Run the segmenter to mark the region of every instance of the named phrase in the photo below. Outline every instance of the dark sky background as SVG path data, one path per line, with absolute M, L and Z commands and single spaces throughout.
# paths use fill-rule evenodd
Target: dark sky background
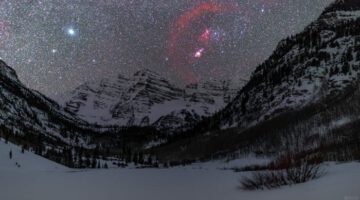
M 120 75 L 129 75 L 140 69 L 151 69 L 181 84 L 214 79 L 233 79 L 248 78 L 254 68 L 268 57 L 281 39 L 298 32 L 315 19 L 332 0 L 156 0 L 16 0 L 0 0 L 0 57 L 17 71 L 20 78 L 26 85 L 51 97 L 61 94 L 74 88 L 84 82 Z

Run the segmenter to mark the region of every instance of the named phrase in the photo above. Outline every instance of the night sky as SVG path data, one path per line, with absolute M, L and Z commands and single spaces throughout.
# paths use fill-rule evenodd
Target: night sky
M 0 57 L 16 70 L 21 80 L 28 86 L 52 97 L 74 88 L 83 82 L 105 78 L 119 74 L 129 75 L 140 69 L 148 68 L 182 84 L 213 79 L 233 79 L 248 78 L 255 67 L 269 56 L 279 41 L 289 35 L 297 33 L 317 17 L 332 0 L 179 0 L 23 0 L 0 0 Z

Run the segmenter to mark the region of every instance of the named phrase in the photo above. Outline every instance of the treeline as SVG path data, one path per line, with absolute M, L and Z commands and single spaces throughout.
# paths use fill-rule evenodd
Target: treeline
M 21 147 L 25 151 L 30 151 L 36 154 L 71 168 L 109 168 L 108 163 L 111 163 L 113 166 L 124 167 L 131 163 L 136 166 L 149 167 L 158 167 L 159 163 L 155 156 L 148 152 L 144 154 L 143 149 L 143 145 L 153 139 L 158 137 L 157 132 L 152 129 L 130 128 L 126 128 L 120 129 L 120 132 L 114 133 L 100 134 L 92 138 L 90 145 L 86 144 L 87 148 L 81 146 L 81 144 L 74 145 L 70 145 L 53 136 L 40 134 L 34 132 L 30 130 L 21 132 L 10 129 L 2 124 L 0 127 L 0 138 L 4 138 L 5 142 L 11 142 Z

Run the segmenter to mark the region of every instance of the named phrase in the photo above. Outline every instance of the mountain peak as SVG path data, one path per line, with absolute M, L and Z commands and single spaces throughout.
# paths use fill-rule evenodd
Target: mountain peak
M 4 61 L 0 59 L 0 75 L 7 76 L 5 77 L 10 78 L 15 81 L 19 82 L 17 75 L 14 69 L 13 69 L 7 65 Z
M 156 72 L 152 71 L 149 69 L 142 69 L 134 73 L 134 77 L 161 77 L 159 76 L 161 75 Z

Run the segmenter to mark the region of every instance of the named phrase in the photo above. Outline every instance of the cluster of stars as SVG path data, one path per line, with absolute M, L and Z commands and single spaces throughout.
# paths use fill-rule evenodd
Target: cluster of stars
M 199 80 L 248 78 L 255 67 L 270 55 L 279 41 L 285 37 L 298 32 L 317 17 L 332 0 L 196 0 L 192 1 L 174 0 L 56 0 L 6 0 L 0 2 L 0 57 L 17 71 L 21 80 L 28 86 L 52 97 L 72 89 L 84 82 L 121 74 L 128 75 L 141 68 L 149 68 L 181 83 L 186 83 Z M 190 78 L 184 80 L 183 75 Z

